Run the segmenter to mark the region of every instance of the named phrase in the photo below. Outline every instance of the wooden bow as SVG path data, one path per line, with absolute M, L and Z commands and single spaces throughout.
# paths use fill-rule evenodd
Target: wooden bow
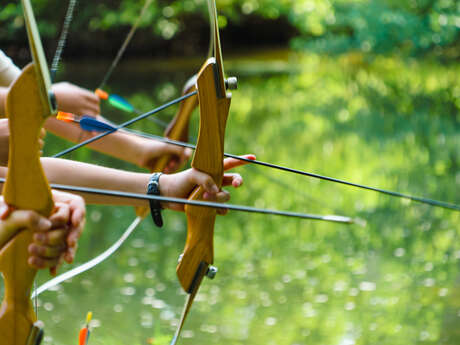
M 231 94 L 227 93 L 223 67 L 215 0 L 210 0 L 210 4 L 214 41 L 214 49 L 215 57 L 207 59 L 197 75 L 196 88 L 198 92 L 200 115 L 200 124 L 197 145 L 192 163 L 192 167 L 210 175 L 220 188 L 222 184 L 223 172 L 223 161 L 225 128 L 231 100 Z M 212 277 L 215 272 L 211 266 L 213 262 L 213 238 L 216 210 L 212 209 L 187 205 L 185 209 L 188 224 L 185 248 L 176 269 L 177 275 L 181 286 L 188 295 L 178 328 L 171 344 L 176 343 L 185 320 L 204 276 L 208 275 Z M 203 195 L 202 187 L 197 187 L 190 195 L 189 200 L 201 200 Z
M 34 62 L 25 67 L 21 74 L 13 83 L 8 93 L 6 107 L 10 130 L 8 174 L 3 193 L 6 203 L 11 207 L 18 209 L 34 210 L 46 217 L 50 216 L 54 207 L 50 188 L 40 163 L 39 134 L 45 119 L 54 112 L 48 93 L 51 85 L 44 53 L 29 0 L 22 0 L 30 47 Z M 5 293 L 0 312 L 0 338 L 2 344 L 15 345 L 34 345 L 39 343 L 41 337 L 36 332 L 34 325 L 36 318 L 30 298 L 30 294 L 36 271 L 28 266 L 28 246 L 32 240 L 32 231 L 24 229 L 12 237 L 0 250 L 0 269 L 4 276 L 5 288 Z

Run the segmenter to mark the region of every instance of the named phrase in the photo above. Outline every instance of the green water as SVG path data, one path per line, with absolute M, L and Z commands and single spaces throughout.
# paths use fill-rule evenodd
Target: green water
M 351 226 L 238 213 L 218 218 L 215 229 L 215 265 L 220 269 L 216 279 L 204 281 L 185 326 L 180 344 L 281 344 L 349 345 L 354 344 L 460 344 L 460 213 L 434 208 L 327 182 L 252 166 L 239 169 L 245 180 L 245 186 L 232 193 L 232 203 L 302 212 L 345 215 L 360 218 L 360 224 Z M 226 138 L 226 151 L 239 154 L 254 153 L 262 160 L 352 181 L 460 204 L 460 68 L 459 64 L 444 66 L 434 61 L 406 60 L 394 57 L 365 60 L 355 55 L 339 58 L 275 53 L 229 58 L 226 68 L 228 74 L 239 76 L 239 89 L 234 91 Z M 93 311 L 94 319 L 90 345 L 114 345 L 169 344 L 185 299 L 175 276 L 175 267 L 185 241 L 186 222 L 182 214 L 164 211 L 165 227 L 157 230 L 147 218 L 127 242 L 112 258 L 90 271 L 40 296 L 39 318 L 47 325 L 45 344 L 64 345 L 77 344 L 77 335 L 88 311 Z M 186 63 L 173 62 L 125 61 L 110 82 L 111 90 L 126 97 L 140 109 L 147 110 L 179 95 L 183 82 L 199 68 L 198 60 Z M 82 263 L 103 251 L 118 238 L 134 217 L 133 209 L 88 206 L 88 226 L 81 240 L 76 264 Z M 66 65 L 65 78 L 90 88 L 96 87 L 108 63 L 80 63 Z M 68 158 L 128 169 L 136 167 L 84 150 Z M 49 136 L 44 154 L 55 153 L 69 144 Z M 116 122 L 127 120 L 128 116 L 104 107 L 104 115 Z M 163 132 L 148 120 L 133 127 L 157 134 Z M 160 115 L 168 121 L 175 108 Z M 41 272 L 39 282 L 48 280 L 47 273 Z M 196 114 L 192 126 L 192 135 L 196 135 Z

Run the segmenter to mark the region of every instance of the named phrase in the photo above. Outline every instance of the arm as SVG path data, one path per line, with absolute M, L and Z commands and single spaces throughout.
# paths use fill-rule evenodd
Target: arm
M 0 165 L 2 166 L 6 166 L 8 162 L 9 144 L 9 132 L 8 119 L 0 119 Z
M 171 155 L 175 157 L 169 167 L 169 171 L 177 170 L 182 163 L 190 158 L 191 154 L 191 150 L 134 135 L 134 134 L 121 131 L 117 131 L 98 141 L 88 145 L 90 148 L 117 158 L 137 165 L 141 167 L 149 169 L 151 162 L 157 158 L 164 155 Z M 52 85 L 55 94 L 59 110 L 79 115 L 84 115 L 96 117 L 102 121 L 106 121 L 100 114 L 100 102 L 98 97 L 93 92 L 65 82 Z M 49 118 L 45 124 L 45 128 L 54 134 L 73 142 L 80 142 L 88 139 L 98 134 L 82 130 L 78 124 L 60 121 L 54 118 Z
M 8 91 L 8 88 L 6 87 L 0 87 L 0 117 L 5 117 L 6 115 L 6 109 L 5 107 L 6 103 L 6 99 Z
M 42 158 L 41 162 L 49 181 L 53 183 L 103 189 L 123 191 L 142 194 L 146 193 L 148 183 L 151 175 L 143 173 L 136 173 L 68 160 L 51 158 Z M 222 202 L 228 201 L 230 197 L 227 191 L 219 190 L 210 176 L 192 168 L 175 174 L 163 174 L 160 179 L 160 192 L 162 196 L 184 198 L 188 196 L 196 185 L 201 185 L 206 191 L 204 196 L 206 200 Z M 148 206 L 148 202 L 143 200 L 97 195 L 85 193 L 78 193 L 90 204 L 104 204 L 134 206 Z M 223 186 L 230 185 L 236 188 L 242 185 L 243 180 L 239 174 L 224 174 Z M 230 158 L 224 160 L 224 169 L 228 170 L 248 163 Z M 165 203 L 163 207 L 183 212 L 183 205 Z M 0 166 L 0 176 L 6 176 L 7 168 Z M 247 159 L 255 156 L 247 155 Z
M 140 167 L 148 169 L 151 162 L 158 157 L 165 155 L 172 155 L 178 158 L 174 161 L 174 165 L 170 167 L 170 171 L 176 170 L 182 163 L 190 158 L 192 151 L 184 148 L 151 139 L 143 138 L 134 134 L 121 131 L 117 131 L 108 135 L 107 136 L 88 145 L 92 149 L 111 156 L 134 164 Z M 49 118 L 45 125 L 46 129 L 53 133 L 73 142 L 81 142 L 100 134 L 82 130 L 78 124 L 61 121 L 54 118 Z M 104 121 L 104 117 L 98 116 L 98 119 Z

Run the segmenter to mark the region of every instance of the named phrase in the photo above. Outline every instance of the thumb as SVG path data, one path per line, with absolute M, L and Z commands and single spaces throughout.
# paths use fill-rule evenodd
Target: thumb
M 51 221 L 34 211 L 28 210 L 16 210 L 4 221 L 4 224 L 9 230 L 27 228 L 37 231 L 43 232 L 48 231 L 51 227 Z
M 204 190 L 205 191 L 212 194 L 215 194 L 219 192 L 219 189 L 216 184 L 213 180 L 211 176 L 194 168 L 192 168 L 191 170 L 190 168 L 189 181 L 190 181 L 192 186 L 197 185 L 201 186 Z

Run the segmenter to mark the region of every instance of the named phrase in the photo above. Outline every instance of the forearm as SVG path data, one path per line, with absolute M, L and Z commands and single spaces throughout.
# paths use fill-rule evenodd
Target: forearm
M 90 164 L 62 159 L 48 158 L 41 158 L 42 165 L 50 183 L 53 183 L 85 187 L 121 191 L 144 194 L 145 193 L 150 175 L 146 174 L 129 172 Z M 85 193 L 74 193 L 81 195 L 88 204 L 106 204 L 136 206 L 148 206 L 147 201 L 134 199 L 107 196 Z
M 41 162 L 49 182 L 52 183 L 73 186 L 111 190 L 145 194 L 150 174 L 134 173 L 80 162 L 53 158 L 41 158 Z M 65 191 L 82 196 L 88 204 L 122 205 L 127 206 L 148 206 L 148 202 L 143 200 L 125 198 L 99 195 L 97 194 Z M 0 168 L 0 177 L 6 178 L 8 169 L 2 165 Z M 0 185 L 3 191 L 3 184 Z
M 0 117 L 6 117 L 6 100 L 8 92 L 8 88 L 6 87 L 0 87 Z
M 142 145 L 142 138 L 136 136 L 122 131 L 117 131 L 106 136 L 88 145 L 88 147 L 100 152 L 111 156 L 134 164 L 139 165 L 137 160 L 139 156 L 138 154 Z M 45 124 L 45 128 L 54 134 L 75 143 L 84 141 L 100 134 L 100 133 L 92 134 L 94 133 L 83 130 L 77 123 L 70 123 L 58 120 L 55 118 L 49 118 Z

